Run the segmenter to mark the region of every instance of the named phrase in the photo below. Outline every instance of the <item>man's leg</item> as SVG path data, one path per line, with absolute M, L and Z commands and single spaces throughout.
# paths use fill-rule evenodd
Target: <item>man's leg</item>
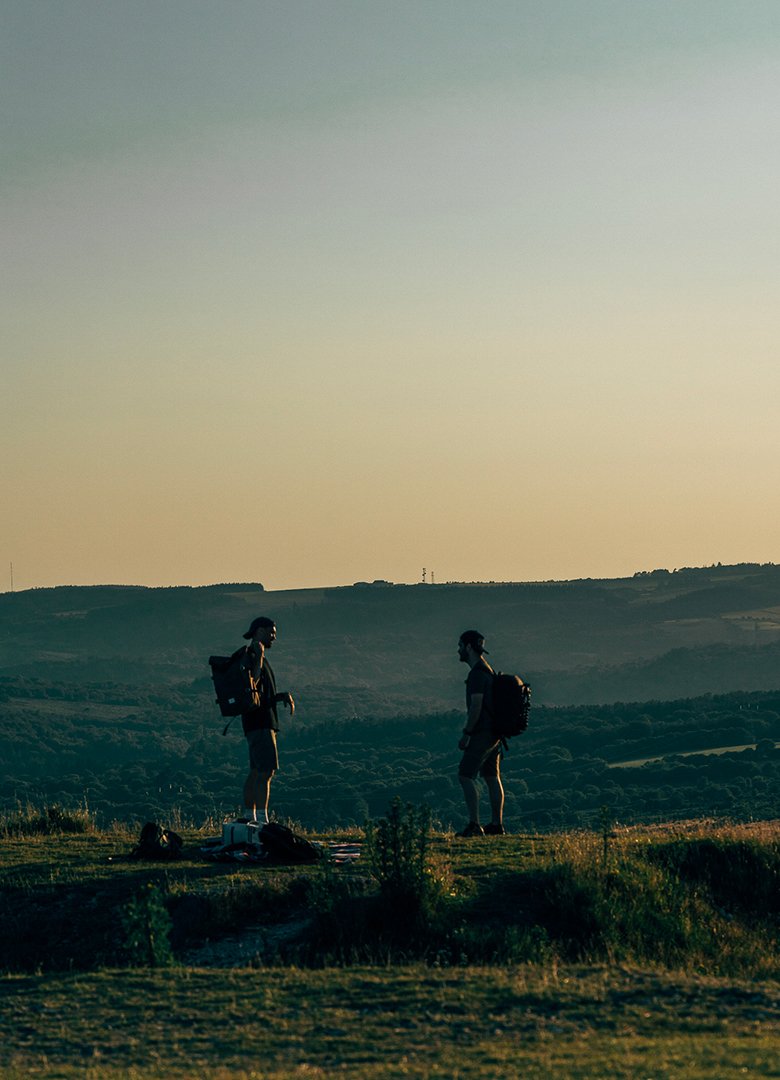
M 460 784 L 461 784 L 467 808 L 470 823 L 479 824 L 479 791 L 475 780 L 467 776 L 459 775 Z
M 262 773 L 253 769 L 247 778 L 244 788 L 244 804 L 252 813 L 253 820 L 268 821 L 268 810 L 270 795 L 270 785 L 273 773 Z
M 504 791 L 500 775 L 485 778 L 488 791 L 491 808 L 491 824 L 498 826 L 503 825 Z
M 268 811 L 270 792 L 270 785 L 274 773 L 259 773 L 256 789 L 256 800 L 258 820 L 265 823 L 269 822 Z
M 243 790 L 243 804 L 251 813 L 253 820 L 257 819 L 256 809 L 257 805 L 257 795 L 258 773 L 253 767 L 250 771 L 246 779 Z

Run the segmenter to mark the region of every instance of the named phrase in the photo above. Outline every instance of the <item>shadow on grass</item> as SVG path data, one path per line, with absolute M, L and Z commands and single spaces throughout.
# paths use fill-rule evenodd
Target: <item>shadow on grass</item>
M 84 970 L 121 965 L 127 961 L 128 952 L 123 913 L 132 900 L 151 886 L 159 892 L 171 917 L 170 943 L 175 952 L 190 941 L 236 931 L 243 925 L 260 920 L 272 922 L 285 918 L 304 903 L 307 891 L 301 875 L 267 873 L 250 877 L 228 866 L 213 888 L 204 891 L 198 887 L 206 878 L 214 879 L 213 867 L 204 868 L 204 874 L 189 873 L 184 877 L 171 871 L 171 865 L 135 864 L 138 868 L 113 880 L 31 886 L 23 881 L 22 867 L 17 878 L 21 884 L 5 883 L 0 893 L 0 923 L 3 927 L 3 941 L 0 950 L 0 969 L 9 972 Z

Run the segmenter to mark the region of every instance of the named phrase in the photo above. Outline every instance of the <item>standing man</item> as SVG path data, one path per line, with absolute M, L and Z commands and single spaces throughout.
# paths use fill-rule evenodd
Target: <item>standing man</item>
M 488 835 L 503 835 L 506 831 L 503 824 L 504 791 L 500 776 L 501 742 L 492 732 L 491 714 L 493 670 L 485 659 L 484 636 L 476 630 L 467 630 L 461 634 L 458 644 L 458 659 L 469 666 L 470 670 L 466 680 L 466 723 L 458 745 L 463 754 L 459 767 L 459 780 L 462 787 L 469 817 L 468 825 L 457 835 L 464 838 Z M 479 819 L 479 790 L 477 786 L 478 775 L 483 778 L 487 786 L 492 814 L 491 823 L 482 828 Z
M 278 768 L 277 733 L 279 727 L 277 711 L 277 704 L 281 703 L 289 708 L 292 716 L 295 708 L 292 696 L 289 692 L 277 693 L 274 674 L 266 655 L 276 639 L 276 627 L 273 620 L 265 617 L 254 618 L 244 638 L 249 640 L 248 657 L 251 673 L 259 692 L 259 704 L 242 715 L 242 723 L 248 746 L 250 771 L 245 782 L 243 791 L 244 805 L 252 814 L 253 819 L 268 822 L 268 809 L 271 781 Z

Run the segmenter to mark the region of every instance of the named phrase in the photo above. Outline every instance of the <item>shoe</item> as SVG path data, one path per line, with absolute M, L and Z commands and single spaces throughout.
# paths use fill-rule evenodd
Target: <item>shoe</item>
M 460 832 L 456 834 L 457 837 L 462 838 L 467 838 L 480 837 L 485 835 L 485 831 L 479 823 L 473 822 L 469 822 L 469 824 Z
M 485 835 L 506 835 L 506 830 L 503 824 L 496 824 L 492 823 L 486 825 L 483 830 Z

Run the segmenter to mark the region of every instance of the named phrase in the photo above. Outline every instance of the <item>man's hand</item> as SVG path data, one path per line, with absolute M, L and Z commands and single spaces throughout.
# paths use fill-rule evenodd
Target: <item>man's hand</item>
M 470 736 L 464 733 L 459 741 L 458 746 L 461 751 L 465 751 L 468 747 L 469 741 Z
M 290 692 L 285 692 L 281 697 L 281 702 L 285 707 L 289 707 L 291 712 L 291 716 L 293 716 L 295 712 L 295 707 L 294 700 Z

